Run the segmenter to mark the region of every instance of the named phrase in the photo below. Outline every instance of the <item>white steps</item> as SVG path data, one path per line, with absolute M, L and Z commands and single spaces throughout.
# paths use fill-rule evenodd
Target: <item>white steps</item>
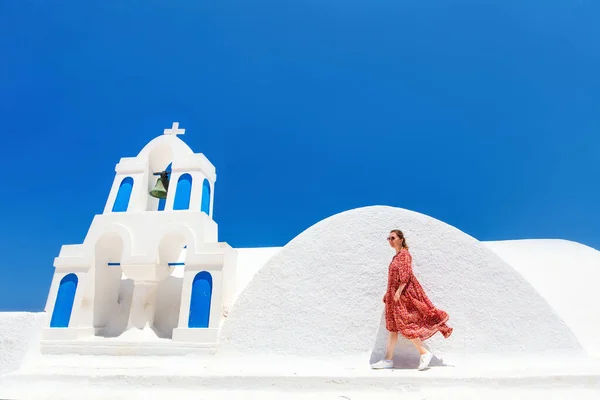
M 218 345 L 211 343 L 196 343 L 176 342 L 169 340 L 147 341 L 128 341 L 104 339 L 100 340 L 43 340 L 40 344 L 40 350 L 43 355 L 70 355 L 93 356 L 174 356 L 197 355 L 213 355 L 216 351 Z
M 43 356 L 30 362 L 18 371 L 0 378 L 0 399 L 32 398 L 31 390 L 38 390 L 42 396 L 54 393 L 55 398 L 67 398 L 58 395 L 70 392 L 78 395 L 92 389 L 99 393 L 129 393 L 133 390 L 142 392 L 152 388 L 165 392 L 215 393 L 224 391 L 279 392 L 289 394 L 316 393 L 328 394 L 339 393 L 399 392 L 414 393 L 434 390 L 447 391 L 473 390 L 486 391 L 501 389 L 520 392 L 541 391 L 583 391 L 595 394 L 600 399 L 600 360 L 518 360 L 514 359 L 494 360 L 487 359 L 455 360 L 454 366 L 434 367 L 423 372 L 413 369 L 371 370 L 365 360 L 332 358 L 319 360 L 288 357 L 227 358 L 220 356 L 151 356 L 141 357 L 119 356 Z

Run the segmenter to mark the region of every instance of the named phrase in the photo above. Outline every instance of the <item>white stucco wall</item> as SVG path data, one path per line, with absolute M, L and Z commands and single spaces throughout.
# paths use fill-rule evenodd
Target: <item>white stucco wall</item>
M 394 253 L 385 240 L 391 229 L 399 228 L 404 231 L 413 256 L 414 271 L 435 304 L 450 314 L 449 324 L 455 329 L 453 336 L 446 340 L 438 334 L 428 342 L 436 353 L 489 354 L 532 353 L 583 352 L 576 338 L 548 304 L 519 274 L 479 241 L 442 222 L 421 214 L 397 208 L 378 206 L 347 211 L 322 221 L 302 233 L 271 258 L 240 295 L 221 331 L 221 352 L 312 356 L 370 354 L 375 347 L 374 359 L 382 355 L 386 334 L 384 326 L 382 297 L 386 287 L 388 265 Z M 398 355 L 414 351 L 408 342 L 402 341 L 398 347 Z
M 563 240 L 511 240 L 507 241 L 484 242 L 485 244 L 519 272 L 548 302 L 556 311 L 573 332 L 587 352 L 594 357 L 600 358 L 600 300 L 598 300 L 598 282 L 600 282 L 600 251 L 575 242 Z
M 258 247 L 256 248 L 234 248 L 237 255 L 235 274 L 235 292 L 231 300 L 234 301 L 252 279 L 257 272 L 265 265 L 267 261 L 280 251 L 282 247 Z M 172 277 L 183 278 L 184 272 L 184 267 L 175 267 L 171 275 Z M 180 263 L 185 263 L 187 250 L 183 248 L 179 257 L 176 261 Z
M 39 342 L 41 333 L 46 316 L 46 313 L 10 312 L 2 312 L 0 315 L 0 375 L 8 373 L 17 370 L 25 359 L 37 355 L 34 353 L 39 352 Z
M 185 266 L 174 266 L 169 276 L 158 284 L 156 302 L 156 311 L 154 321 L 154 330 L 160 338 L 172 338 L 173 331 L 178 325 L 181 311 L 180 309 L 185 270 Z M 107 306 L 108 319 L 105 327 L 97 332 L 98 336 L 114 338 L 122 334 L 126 329 L 132 303 L 133 289 L 133 281 L 122 274 L 117 287 L 116 301 Z M 233 302 L 259 269 L 275 254 L 282 248 L 267 247 L 265 248 L 249 248 L 237 249 L 237 266 L 235 270 L 234 285 L 228 285 L 237 289 L 229 303 Z M 186 260 L 186 249 L 183 249 L 178 259 L 173 261 L 182 262 Z M 220 309 L 215 309 L 212 314 L 218 317 L 223 313 Z M 62 275 L 56 277 L 55 292 Z M 219 296 L 219 292 L 216 287 L 213 296 Z M 197 273 L 192 271 L 190 273 L 191 279 Z M 187 313 L 183 321 L 187 324 Z M 213 277 L 217 279 L 217 274 L 213 272 Z M 52 311 L 53 302 L 48 308 Z M 114 270 L 120 271 L 119 267 Z M 189 305 L 189 301 L 185 304 Z
M 281 251 L 281 247 L 265 247 L 261 248 L 240 248 L 236 249 L 238 253 L 237 264 L 237 272 L 236 285 L 237 291 L 234 297 L 236 299 L 262 267 L 276 254 Z

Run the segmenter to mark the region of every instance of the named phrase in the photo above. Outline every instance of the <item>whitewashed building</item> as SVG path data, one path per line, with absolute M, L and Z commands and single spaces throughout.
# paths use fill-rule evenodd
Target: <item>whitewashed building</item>
M 201 153 L 195 153 L 177 136 L 185 133 L 175 122 L 172 127 L 148 143 L 135 158 L 122 158 L 115 168 L 116 173 L 103 214 L 95 216 L 82 244 L 64 245 L 54 263 L 55 270 L 45 309 L 49 316 L 43 335 L 44 340 L 73 340 L 88 337 L 116 337 L 129 340 L 161 339 L 201 343 L 215 343 L 224 313 L 235 295 L 237 252 L 226 243 L 218 243 L 218 227 L 212 217 L 216 172 L 214 165 Z M 169 178 L 166 199 L 150 195 L 161 176 Z

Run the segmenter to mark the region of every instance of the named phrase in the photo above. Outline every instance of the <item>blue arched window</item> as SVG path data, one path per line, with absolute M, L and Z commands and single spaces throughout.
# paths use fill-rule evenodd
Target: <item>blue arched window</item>
M 115 201 L 113 205 L 112 212 L 123 212 L 127 211 L 133 187 L 134 181 L 132 177 L 127 177 L 122 180 Z
M 211 274 L 205 270 L 195 275 L 192 285 L 192 290 L 190 304 L 190 310 L 188 322 L 188 328 L 208 328 L 209 324 L 212 292 L 213 283 Z
M 211 190 L 209 181 L 206 179 L 204 179 L 202 187 L 202 192 L 201 211 L 206 213 L 206 214 L 210 216 L 210 200 Z
M 65 276 L 60 282 L 52 316 L 50 327 L 55 328 L 66 328 L 68 327 L 72 311 L 75 295 L 78 283 L 78 277 L 72 273 Z
M 187 210 L 189 209 L 191 193 L 192 185 L 192 178 L 190 174 L 182 174 L 178 181 L 177 186 L 173 208 L 173 210 Z
M 160 211 L 164 211 L 166 204 L 166 199 L 159 199 L 158 208 L 157 210 Z M 170 163 L 167 167 L 165 171 L 169 172 L 169 174 L 172 170 L 172 163 Z

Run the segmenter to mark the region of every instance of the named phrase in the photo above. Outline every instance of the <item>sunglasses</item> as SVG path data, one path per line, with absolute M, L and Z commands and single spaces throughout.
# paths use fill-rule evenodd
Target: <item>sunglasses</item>
M 400 238 L 392 237 L 388 237 L 387 240 L 390 241 L 394 241 L 395 240 Z

